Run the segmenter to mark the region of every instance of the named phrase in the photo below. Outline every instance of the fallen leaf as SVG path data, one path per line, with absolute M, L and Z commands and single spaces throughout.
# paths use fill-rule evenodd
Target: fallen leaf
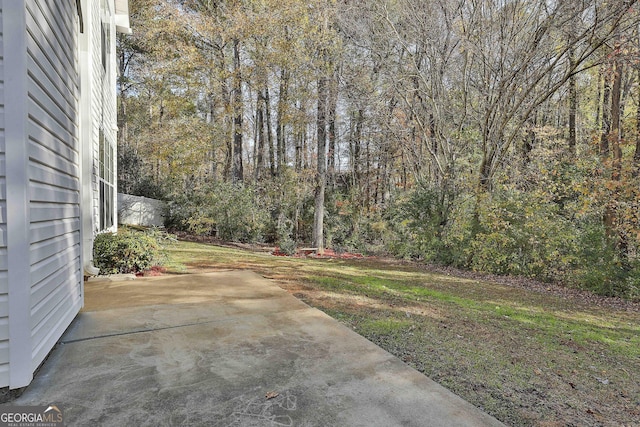
M 267 400 L 275 398 L 279 396 L 279 394 L 280 393 L 273 391 L 266 393 L 265 397 Z

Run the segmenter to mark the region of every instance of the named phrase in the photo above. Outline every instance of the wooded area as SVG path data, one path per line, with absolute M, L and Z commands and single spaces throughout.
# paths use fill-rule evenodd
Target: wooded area
M 290 252 L 299 244 L 370 253 L 377 252 L 492 273 L 521 275 L 588 288 L 602 294 L 640 299 L 640 6 L 636 0 L 615 1 L 585 0 L 566 2 L 530 0 L 342 0 L 130 0 L 133 35 L 118 35 L 119 95 L 118 185 L 121 192 L 165 199 L 171 204 L 168 226 L 230 240 L 271 242 Z

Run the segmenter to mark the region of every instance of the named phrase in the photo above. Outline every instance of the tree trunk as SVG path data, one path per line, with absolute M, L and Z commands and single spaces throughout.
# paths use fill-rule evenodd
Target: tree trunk
M 640 175 L 640 83 L 637 87 L 637 94 L 636 117 L 636 136 L 634 158 L 633 156 L 634 164 L 633 173 L 635 178 Z M 640 67 L 637 67 L 637 77 L 639 83 L 640 81 Z
M 276 165 L 275 160 L 274 145 L 271 122 L 271 114 L 270 95 L 268 85 L 265 84 L 265 95 L 264 100 L 265 104 L 266 126 L 266 130 L 267 140 L 269 151 L 269 164 L 271 176 L 275 176 L 276 172 Z
M 522 151 L 522 161 L 524 165 L 528 165 L 531 161 L 531 153 L 535 146 L 536 142 L 536 133 L 535 129 L 537 126 L 537 119 L 538 115 L 537 112 L 534 112 L 531 117 L 527 120 L 526 133 L 524 137 Z
M 317 249 L 317 253 L 321 255 L 324 253 L 324 204 L 326 181 L 326 148 L 327 140 L 326 129 L 327 123 L 326 119 L 327 99 L 327 82 L 325 77 L 319 77 L 318 82 L 317 126 L 317 167 L 315 197 L 315 209 L 314 218 L 313 237 L 314 245 Z
M 365 160 L 366 166 L 365 175 L 366 195 L 365 204 L 366 212 L 370 212 L 371 206 L 371 161 L 370 138 L 366 138 L 365 149 Z
M 302 171 L 303 161 L 303 152 L 304 136 L 302 132 L 297 132 L 295 135 L 295 171 L 298 173 Z
M 614 81 L 611 96 L 611 127 L 610 138 L 611 148 L 613 152 L 613 164 L 612 179 L 615 181 L 619 181 L 621 177 L 622 163 L 622 152 L 620 144 L 621 104 L 621 92 L 623 72 L 623 65 L 621 61 L 616 61 L 613 68 L 614 76 L 613 75 Z
M 489 154 L 485 153 L 483 156 L 480 167 L 479 177 L 477 189 L 478 194 L 482 194 L 487 193 L 491 191 L 491 181 L 492 177 L 491 166 L 490 167 L 491 161 Z
M 127 71 L 129 62 L 135 53 L 132 50 L 127 58 L 127 49 L 126 44 L 120 44 L 118 45 L 123 47 L 119 48 L 118 63 L 119 72 L 118 75 L 118 113 L 117 117 L 118 135 L 118 143 L 120 146 L 124 146 L 128 144 L 128 123 L 127 96 L 128 88 L 126 84 L 127 79 L 126 78 L 128 71 Z M 118 41 L 120 42 L 125 35 L 118 34 Z
M 338 88 L 337 73 L 333 77 L 329 86 L 328 101 L 328 179 L 331 187 L 335 188 L 336 178 L 335 176 L 336 170 L 335 158 L 336 154 L 336 116 L 338 92 Z
M 364 117 L 364 112 L 361 108 L 357 113 L 352 113 L 350 123 L 350 136 L 349 140 L 351 163 L 351 171 L 352 179 L 351 185 L 355 188 L 359 187 L 361 183 L 361 169 L 360 165 L 361 159 L 361 144 L 362 132 Z
M 222 109 L 223 113 L 219 119 L 223 124 L 223 139 L 225 147 L 223 163 L 222 179 L 228 181 L 232 180 L 233 148 L 233 144 L 234 132 L 232 119 L 227 112 L 232 111 L 233 107 L 232 96 L 232 92 L 229 79 L 226 76 L 221 82 L 221 87 L 220 87 L 222 103 Z M 228 71 L 226 67 L 226 57 L 224 49 L 217 49 L 215 52 L 216 58 L 217 72 L 221 75 L 226 75 Z
M 234 78 L 234 97 L 233 102 L 234 122 L 233 145 L 233 162 L 232 181 L 235 183 L 243 183 L 243 113 L 241 68 L 240 59 L 240 44 L 238 39 L 234 39 L 233 44 L 234 62 L 233 60 Z
M 295 155 L 295 160 L 294 160 L 296 172 L 302 172 L 304 165 L 304 150 L 306 133 L 305 126 L 299 120 L 295 120 L 293 125 L 294 131 Z M 296 103 L 296 108 L 297 112 L 301 115 L 303 114 L 303 108 L 302 104 L 299 99 Z
M 213 93 L 209 92 L 206 97 L 207 101 L 207 111 L 205 120 L 211 132 L 210 139 L 210 145 L 208 155 L 208 160 L 210 163 L 210 174 L 212 181 L 216 181 L 217 177 L 217 168 L 216 137 L 212 129 L 215 122 L 216 115 L 215 112 L 215 97 Z
M 257 96 L 256 113 L 256 152 L 255 159 L 256 157 L 255 172 L 255 181 L 258 182 L 263 178 L 264 172 L 263 173 L 264 167 L 265 138 L 264 119 L 264 95 L 259 91 Z
M 285 140 L 286 114 L 287 114 L 286 107 L 288 100 L 289 72 L 283 68 L 281 71 L 278 105 L 276 134 L 277 146 L 277 173 L 281 175 L 283 167 L 286 165 L 286 144 Z
M 572 75 L 569 79 L 569 112 L 568 125 L 569 129 L 568 144 L 569 152 L 572 156 L 576 156 L 576 124 L 577 102 L 577 88 L 575 75 Z M 569 57 L 570 69 L 573 70 L 575 61 L 574 56 L 574 48 L 572 47 L 569 51 Z
M 616 230 L 616 208 L 618 197 L 617 183 L 621 180 L 622 157 L 622 153 L 620 145 L 620 107 L 622 74 L 623 68 L 620 61 L 615 61 L 612 68 L 613 76 L 613 86 L 611 90 L 611 100 L 610 133 L 604 137 L 608 143 L 610 142 L 613 153 L 613 157 L 611 179 L 614 183 L 613 187 L 613 191 L 605 207 L 605 211 L 603 215 L 603 221 L 606 235 L 615 242 L 617 248 L 623 253 L 625 246 L 623 239 L 618 238 Z
M 605 69 L 603 79 L 603 89 L 602 112 L 602 124 L 600 144 L 600 154 L 602 158 L 608 158 L 610 153 L 609 144 L 609 136 L 611 127 L 610 110 L 609 101 L 610 103 L 611 89 L 608 70 L 607 72 Z
M 600 67 L 598 73 L 597 89 L 596 98 L 596 111 L 594 115 L 595 121 L 595 125 L 594 129 L 601 128 L 600 120 L 601 104 L 600 100 L 602 99 L 602 91 L 604 71 L 603 67 Z

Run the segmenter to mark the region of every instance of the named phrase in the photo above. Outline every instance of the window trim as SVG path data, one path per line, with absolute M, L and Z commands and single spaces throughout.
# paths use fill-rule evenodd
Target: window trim
M 104 130 L 100 127 L 99 134 L 99 166 L 98 174 L 99 196 L 99 231 L 107 230 L 115 225 L 114 211 L 115 207 L 115 178 L 114 174 L 115 162 L 115 151 L 113 147 L 105 136 Z

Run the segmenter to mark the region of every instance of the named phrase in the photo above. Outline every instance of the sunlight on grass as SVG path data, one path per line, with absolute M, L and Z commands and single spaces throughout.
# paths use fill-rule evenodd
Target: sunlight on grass
M 289 289 L 306 302 L 324 311 L 447 387 L 486 409 L 490 408 L 508 418 L 516 412 L 503 404 L 506 396 L 524 407 L 541 402 L 552 406 L 559 401 L 579 405 L 588 400 L 603 400 L 612 392 L 607 384 L 613 384 L 627 396 L 640 395 L 634 373 L 640 371 L 640 322 L 635 312 L 591 306 L 556 296 L 490 282 L 465 279 L 424 271 L 416 267 L 372 260 L 340 260 L 276 257 L 269 254 L 195 243 L 180 242 L 168 249 L 168 270 L 178 273 L 232 269 L 250 269 Z
M 349 262 L 341 260 L 305 259 L 274 257 L 269 254 L 250 252 L 237 249 L 190 242 L 180 242 L 168 250 L 170 260 L 167 266 L 182 269 L 186 266 L 201 263 L 221 268 L 240 262 L 248 262 L 258 267 L 285 270 L 294 270 L 297 276 L 327 288 L 352 292 L 364 291 L 376 295 L 390 295 L 410 300 L 421 298 L 454 303 L 465 308 L 495 311 L 495 307 L 501 307 L 495 314 L 503 316 L 517 317 L 523 321 L 534 324 L 551 326 L 554 321 L 574 327 L 576 322 L 609 329 L 627 329 L 633 332 L 640 332 L 640 326 L 631 324 L 628 317 L 612 317 L 610 313 L 602 314 L 573 308 L 569 310 L 550 309 L 542 306 L 537 300 L 535 305 L 528 298 L 525 303 L 518 300 L 522 295 L 522 290 L 513 290 L 509 293 L 502 292 L 505 286 L 425 272 L 413 270 L 406 266 L 396 266 L 382 265 L 378 268 L 372 268 L 370 263 Z M 499 298 L 492 298 L 492 289 L 500 290 Z M 544 299 L 548 305 L 549 296 Z M 539 294 L 536 299 L 543 298 Z
M 379 268 L 373 267 L 370 261 L 365 262 L 336 260 L 275 257 L 269 254 L 188 242 L 181 242 L 169 250 L 169 270 L 173 272 L 183 272 L 193 266 L 216 268 L 251 268 L 266 276 L 277 274 L 294 278 L 336 295 L 361 295 L 373 301 L 396 300 L 412 304 L 421 304 L 441 308 L 446 304 L 455 316 L 474 317 L 478 323 L 498 323 L 509 333 L 518 334 L 523 327 L 538 336 L 537 341 L 554 347 L 555 343 L 566 339 L 584 346 L 593 343 L 606 346 L 613 353 L 640 358 L 640 326 L 629 322 L 630 318 L 626 316 L 613 316 L 574 308 L 559 309 L 564 303 L 550 296 L 528 293 L 519 289 L 511 290 L 504 286 L 420 271 L 404 266 L 381 264 Z M 391 328 L 390 319 L 371 324 L 379 327 L 382 331 Z

